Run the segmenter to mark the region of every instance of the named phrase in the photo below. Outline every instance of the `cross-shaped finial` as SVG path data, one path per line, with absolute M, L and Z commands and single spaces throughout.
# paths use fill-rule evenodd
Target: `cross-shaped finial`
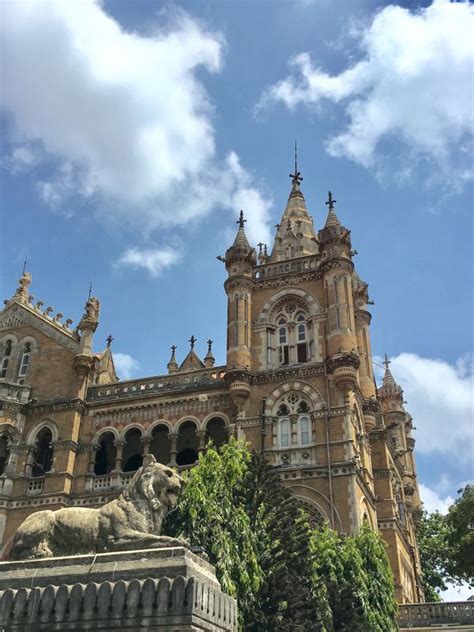
M 247 220 L 245 218 L 244 220 L 244 215 L 243 210 L 241 210 L 239 216 L 239 218 L 236 223 L 238 224 L 240 228 L 244 228 L 244 224 L 245 224 Z
M 259 242 L 257 245 L 259 248 L 259 254 L 263 253 L 262 252 L 262 251 L 264 244 L 263 242 Z
M 211 351 L 212 345 L 213 344 L 213 340 L 209 339 L 207 342 L 208 346 L 208 353 L 212 352 Z
M 106 338 L 107 348 L 109 348 L 114 340 L 114 339 L 110 333 L 109 336 Z
M 331 191 L 328 191 L 328 199 L 326 203 L 325 203 L 329 208 L 330 212 L 334 210 L 334 204 L 337 202 L 335 201 L 337 200 L 333 199 Z
M 276 223 L 278 224 L 275 224 L 275 226 L 277 230 L 277 232 L 280 228 L 281 224 L 280 223 Z
M 191 350 L 193 350 L 196 342 L 197 340 L 194 336 L 193 334 L 189 340 L 191 346 Z
M 173 354 L 174 355 L 177 348 L 177 345 L 173 345 L 175 344 L 171 345 L 171 349 Z
M 385 354 L 384 363 L 386 369 L 388 369 L 389 365 L 391 362 L 388 357 L 387 354 Z
M 26 271 L 26 268 L 28 260 L 28 256 L 26 256 L 24 262 L 23 266 L 22 275 L 24 275 Z

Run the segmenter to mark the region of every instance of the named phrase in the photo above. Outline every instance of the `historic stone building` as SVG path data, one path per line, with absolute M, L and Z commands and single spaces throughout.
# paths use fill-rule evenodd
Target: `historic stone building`
M 210 340 L 204 360 L 198 357 L 193 336 L 188 356 L 179 364 L 173 347 L 166 374 L 119 382 L 116 376 L 110 342 L 102 353 L 93 351 L 93 338 L 99 322 L 99 300 L 90 296 L 77 328 L 30 295 L 31 274 L 24 272 L 17 290 L 0 313 L 0 547 L 6 557 L 18 524 L 32 511 L 67 506 L 97 506 L 116 495 L 149 451 L 161 462 L 190 468 L 210 436 L 218 446 L 231 434 L 246 438 L 256 449 L 263 449 L 281 477 L 316 520 L 324 520 L 343 533 L 355 532 L 365 520 L 381 532 L 388 546 L 399 602 L 423 601 L 415 528 L 420 505 L 413 450 L 412 421 L 404 406 L 402 390 L 395 381 L 387 364 L 382 386 L 377 390 L 373 372 L 369 330 L 370 321 L 368 287 L 355 271 L 350 231 L 341 224 L 329 193 L 327 221 L 317 232 L 300 188 L 300 174 L 294 170 L 291 191 L 270 253 L 262 243 L 258 253 L 248 243 L 242 213 L 235 241 L 221 259 L 228 273 L 225 285 L 228 301 L 226 365 L 216 367 Z

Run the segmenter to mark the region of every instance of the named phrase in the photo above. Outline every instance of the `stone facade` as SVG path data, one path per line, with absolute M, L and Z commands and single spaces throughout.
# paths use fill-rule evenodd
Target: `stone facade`
M 119 382 L 115 373 L 110 343 L 102 353 L 94 353 L 92 345 L 99 318 L 99 301 L 91 296 L 76 330 L 40 302 L 35 304 L 29 294 L 30 274 L 25 273 L 15 294 L 0 314 L 0 543 L 6 557 L 16 528 L 27 515 L 39 509 L 78 506 L 96 507 L 116 496 L 147 453 L 153 453 L 158 461 L 182 468 L 190 467 L 211 437 L 218 446 L 232 434 L 247 439 L 256 449 L 263 449 L 285 483 L 310 512 L 314 521 L 326 521 L 340 532 L 353 533 L 366 521 L 384 536 L 394 575 L 397 597 L 401 603 L 424 601 L 415 532 L 420 505 L 413 449 L 412 422 L 387 362 L 383 385 L 376 389 L 372 364 L 368 286 L 356 273 L 350 231 L 341 224 L 329 194 L 327 219 L 322 229 L 316 232 L 300 187 L 300 175 L 292 173 L 292 188 L 271 252 L 261 243 L 258 252 L 248 243 L 242 214 L 234 243 L 220 259 L 225 264 L 228 304 L 226 365 L 216 367 L 210 340 L 203 360 L 197 355 L 194 336 L 187 357 L 179 364 L 173 346 L 167 374 Z

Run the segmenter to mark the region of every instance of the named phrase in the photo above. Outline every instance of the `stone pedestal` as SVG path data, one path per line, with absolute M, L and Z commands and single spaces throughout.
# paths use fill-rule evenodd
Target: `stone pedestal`
M 0 632 L 39 632 L 97 630 L 139 632 L 157 631 L 168 632 L 228 632 L 237 630 L 237 608 L 235 600 L 222 592 L 211 565 L 186 548 L 178 547 L 33 560 L 5 562 L 0 563 Z

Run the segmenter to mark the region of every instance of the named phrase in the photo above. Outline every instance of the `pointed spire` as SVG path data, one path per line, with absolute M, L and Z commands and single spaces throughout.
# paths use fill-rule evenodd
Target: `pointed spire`
M 168 372 L 169 374 L 177 372 L 179 368 L 176 358 L 176 352 L 177 346 L 173 344 L 171 347 L 171 357 L 167 365 Z
M 181 371 L 193 370 L 203 368 L 205 366 L 201 359 L 198 357 L 194 349 L 197 340 L 193 334 L 189 340 L 190 346 L 190 350 L 188 354 L 178 369 Z
M 213 367 L 215 363 L 215 359 L 212 352 L 212 347 L 213 341 L 210 339 L 207 341 L 208 347 L 207 353 L 204 359 L 204 365 L 208 368 L 209 368 Z
M 295 150 L 294 163 L 294 172 L 288 176 L 292 179 L 292 187 L 289 198 L 297 196 L 304 200 L 304 197 L 300 189 L 300 184 L 303 179 L 300 172 L 298 171 L 297 160 L 297 142 L 295 139 L 295 145 L 294 152 Z
M 384 360 L 385 371 L 383 379 L 383 384 L 384 386 L 391 385 L 396 386 L 396 383 L 394 378 L 389 367 L 389 366 L 391 362 L 388 357 L 385 353 Z
M 244 217 L 243 210 L 240 210 L 239 218 L 236 223 L 237 223 L 239 227 L 233 246 L 238 246 L 246 248 L 251 249 L 251 248 L 246 235 L 244 226 L 247 221 Z
M 328 206 L 328 213 L 325 225 L 325 227 L 336 226 L 340 226 L 341 223 L 335 212 L 334 205 L 337 201 L 333 198 L 330 190 L 328 193 L 328 199 L 325 204 Z

